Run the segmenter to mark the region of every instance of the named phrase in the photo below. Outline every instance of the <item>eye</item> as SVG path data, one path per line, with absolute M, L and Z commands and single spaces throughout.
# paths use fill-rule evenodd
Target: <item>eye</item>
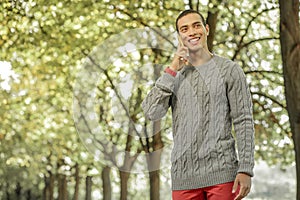
M 197 28 L 201 28 L 201 24 L 199 23 L 197 24 L 195 24 L 194 27 Z
M 185 33 L 183 32 L 187 32 L 187 27 L 184 27 L 180 29 L 181 31 L 181 32 Z

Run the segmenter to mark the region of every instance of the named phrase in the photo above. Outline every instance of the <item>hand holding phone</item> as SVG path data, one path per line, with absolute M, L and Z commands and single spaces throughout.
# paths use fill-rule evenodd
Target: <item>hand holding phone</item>
M 178 47 L 173 60 L 171 64 L 170 68 L 175 71 L 179 71 L 181 69 L 185 66 L 189 64 L 189 60 L 188 62 L 189 56 L 189 52 L 187 47 L 185 46 L 184 45 L 179 35 L 178 36 Z

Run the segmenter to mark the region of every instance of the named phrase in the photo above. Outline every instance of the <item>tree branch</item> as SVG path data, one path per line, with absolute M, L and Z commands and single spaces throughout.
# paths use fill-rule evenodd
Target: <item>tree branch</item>
M 250 71 L 246 71 L 243 73 L 247 74 L 256 73 L 267 73 L 274 74 L 282 76 L 283 74 L 280 72 L 275 71 L 261 70 L 252 70 Z
M 233 54 L 232 60 L 236 60 L 235 59 L 243 47 L 244 47 L 243 42 L 246 35 L 247 35 L 252 23 L 253 22 L 261 15 L 266 12 L 276 9 L 278 8 L 276 7 L 271 7 L 273 8 L 269 8 L 265 9 L 258 13 L 257 14 L 256 16 L 252 16 L 252 18 L 248 23 L 247 28 L 246 26 L 245 32 L 241 37 L 240 42 L 239 40 L 237 47 L 238 45 L 237 51 L 236 49 L 234 56 Z
M 193 0 L 189 0 L 189 8 L 192 9 L 193 9 Z
M 169 36 L 166 36 L 161 33 L 154 28 L 149 25 L 140 18 L 139 17 L 135 17 L 130 13 L 124 10 L 117 8 L 115 8 L 116 10 L 121 12 L 129 17 L 133 20 L 136 21 L 142 25 L 149 28 L 163 38 L 168 42 L 175 48 L 177 47 L 173 44 L 173 42 L 167 37 Z
M 241 49 L 250 45 L 253 43 L 261 41 L 270 40 L 278 40 L 281 38 L 277 37 L 267 37 L 265 38 L 260 38 L 253 40 L 250 41 L 241 45 L 240 46 L 239 48 Z
M 257 100 L 253 100 L 254 102 L 255 103 L 259 105 L 263 110 L 263 111 L 267 112 L 265 111 L 269 111 L 271 115 L 271 121 L 272 121 L 278 125 L 281 129 L 283 131 L 290 137 L 291 135 L 290 136 L 290 132 L 287 131 L 279 122 L 279 121 L 273 113 L 271 109 L 272 108 L 267 108 L 266 109 L 265 104 L 263 104 Z
M 113 79 L 109 76 L 108 71 L 102 68 L 101 67 L 100 65 L 96 63 L 92 57 L 87 54 L 83 52 L 84 55 L 88 57 L 93 64 L 104 73 L 111 86 L 115 93 L 118 99 L 128 118 L 131 124 L 132 124 L 133 130 L 139 137 L 140 142 L 145 152 L 147 152 L 149 151 L 144 144 L 142 140 L 141 134 L 138 131 L 135 126 L 135 125 L 131 119 L 131 117 L 129 111 L 126 106 L 122 99 L 121 95 L 119 93 L 116 89 L 117 88 L 113 82 Z
M 285 109 L 287 109 L 285 105 L 284 105 L 280 102 L 274 98 L 265 94 L 266 93 L 258 92 L 251 92 L 252 95 L 256 94 L 257 95 L 262 96 L 266 98 L 271 100 L 272 102 L 277 104 L 281 107 Z

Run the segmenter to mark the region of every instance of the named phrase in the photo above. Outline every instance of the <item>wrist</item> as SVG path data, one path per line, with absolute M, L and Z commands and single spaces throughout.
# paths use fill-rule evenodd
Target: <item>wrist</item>
M 171 64 L 168 68 L 175 72 L 179 71 L 177 69 L 177 67 L 173 67 Z
M 238 174 L 247 175 L 245 176 L 253 177 L 251 175 L 245 172 L 238 172 Z
M 180 58 L 175 54 L 175 55 L 169 67 L 170 69 L 177 72 L 178 70 L 178 65 L 180 64 L 179 61 Z

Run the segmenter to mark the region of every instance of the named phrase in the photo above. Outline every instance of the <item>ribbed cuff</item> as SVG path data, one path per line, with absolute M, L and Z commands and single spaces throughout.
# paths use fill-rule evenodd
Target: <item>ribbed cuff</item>
M 164 90 L 169 92 L 173 92 L 174 90 L 174 85 L 175 77 L 168 73 L 165 73 L 157 80 L 155 85 L 160 88 Z
M 250 163 L 246 163 L 242 164 L 239 164 L 238 174 L 239 173 L 243 173 L 247 174 L 252 177 L 254 176 L 254 174 L 253 169 L 254 165 Z

